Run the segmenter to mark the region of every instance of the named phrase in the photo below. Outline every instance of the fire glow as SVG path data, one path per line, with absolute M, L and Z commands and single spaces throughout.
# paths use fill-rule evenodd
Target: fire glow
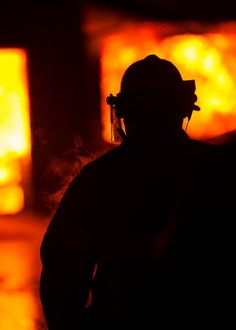
M 201 108 L 200 112 L 194 112 L 190 123 L 188 127 L 188 133 L 191 137 L 199 139 L 205 139 L 214 137 L 236 129 L 236 100 L 235 96 L 236 80 L 236 63 L 235 58 L 236 52 L 235 35 L 236 27 L 235 23 L 223 25 L 213 32 L 197 33 L 182 32 L 178 33 L 168 30 L 169 26 L 147 23 L 145 24 L 130 24 L 120 31 L 109 35 L 104 38 L 102 46 L 101 73 L 102 79 L 101 83 L 102 105 L 102 121 L 104 129 L 103 136 L 106 141 L 110 142 L 110 134 L 109 113 L 107 105 L 105 104 L 106 96 L 111 93 L 115 94 L 119 92 L 121 78 L 126 68 L 135 61 L 141 59 L 150 54 L 155 54 L 160 57 L 169 60 L 176 65 L 184 79 L 195 79 L 196 83 L 196 93 L 198 97 L 197 103 Z
M 0 49 L 0 138 L 1 142 L 0 147 L 0 214 L 13 214 L 18 212 L 24 208 L 24 197 L 23 178 L 24 168 L 28 166 L 31 160 L 30 153 L 31 149 L 29 111 L 28 86 L 27 82 L 26 55 L 25 51 L 20 49 Z

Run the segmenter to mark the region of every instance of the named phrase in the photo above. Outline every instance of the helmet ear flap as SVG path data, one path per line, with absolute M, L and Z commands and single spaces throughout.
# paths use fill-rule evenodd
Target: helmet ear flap
M 122 108 L 122 102 L 123 96 L 122 98 L 121 93 L 119 93 L 115 96 L 111 93 L 106 99 L 106 103 L 111 106 L 110 107 L 110 113 L 111 133 L 111 138 L 112 142 L 119 142 L 126 136 L 124 122 L 122 119 L 124 117 L 124 113 L 125 113 Z
M 119 118 L 123 118 L 126 112 L 125 110 L 126 108 L 124 106 L 124 98 L 122 94 L 123 93 L 119 93 L 115 96 L 112 94 L 109 95 L 106 100 L 106 103 L 114 108 L 116 116 Z
M 187 117 L 189 121 L 191 118 L 193 110 L 198 111 L 200 111 L 200 107 L 194 103 L 197 101 L 197 96 L 195 93 L 196 86 L 195 85 L 195 80 L 186 80 L 184 81 L 183 82 L 183 89 L 182 89 L 180 106 L 182 110 L 182 113 L 183 119 Z

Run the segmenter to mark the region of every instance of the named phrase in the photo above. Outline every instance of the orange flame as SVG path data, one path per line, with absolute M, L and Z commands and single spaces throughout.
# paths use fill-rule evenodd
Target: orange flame
M 1 140 L 0 149 L 0 214 L 9 214 L 16 213 L 22 209 L 24 205 L 23 172 L 23 167 L 30 162 L 31 141 L 30 136 L 29 110 L 28 87 L 27 81 L 26 52 L 20 49 L 1 49 L 0 52 L 0 142 Z
M 111 93 L 115 94 L 119 92 L 121 77 L 128 66 L 135 61 L 141 59 L 150 54 L 155 54 L 170 61 L 175 64 L 181 73 L 183 79 L 195 79 L 196 83 L 196 93 L 198 96 L 198 100 L 197 104 L 201 107 L 201 111 L 193 114 L 188 130 L 188 134 L 192 137 L 202 139 L 208 138 L 228 132 L 236 129 L 236 101 L 235 97 L 236 73 L 235 55 L 236 51 L 234 44 L 235 36 L 232 26 L 228 25 L 225 29 L 224 25 L 214 33 L 194 34 L 189 33 L 173 34 L 173 26 L 168 33 L 168 25 L 145 23 L 128 26 L 119 32 L 110 35 L 104 38 L 102 49 L 101 69 L 102 73 L 101 87 L 102 99 L 102 121 L 104 129 L 103 136 L 106 141 L 111 141 L 110 136 L 109 111 L 108 106 L 105 104 L 106 96 Z

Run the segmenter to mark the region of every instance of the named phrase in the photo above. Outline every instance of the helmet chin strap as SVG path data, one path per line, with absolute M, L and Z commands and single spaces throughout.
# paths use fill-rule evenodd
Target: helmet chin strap
M 187 131 L 190 120 L 189 117 L 184 130 L 186 132 Z
M 119 117 L 118 120 L 118 124 L 117 131 L 119 134 L 122 140 L 124 140 L 126 136 L 126 134 L 122 127 L 121 121 Z
M 193 111 L 193 108 L 189 113 L 188 111 L 188 115 L 185 117 L 187 117 L 187 121 L 184 131 L 186 132 L 188 128 L 189 123 L 191 119 Z M 197 109 L 195 109 L 199 111 L 200 109 L 201 108 Z

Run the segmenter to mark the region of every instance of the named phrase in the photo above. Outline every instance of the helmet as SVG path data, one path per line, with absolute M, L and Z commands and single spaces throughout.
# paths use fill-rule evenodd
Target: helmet
M 166 60 L 160 58 L 155 55 L 149 55 L 143 59 L 133 63 L 128 68 L 125 72 L 122 78 L 121 85 L 121 93 L 136 93 L 143 92 L 149 90 L 156 90 L 166 88 L 177 88 L 183 81 L 179 71 L 172 63 Z
M 116 104 L 115 104 L 117 116 L 122 117 L 126 114 L 132 112 L 132 110 L 146 112 L 149 110 L 163 109 L 167 109 L 173 112 L 173 108 L 178 110 L 178 111 L 182 117 L 191 117 L 192 110 L 201 110 L 198 106 L 194 104 L 197 99 L 195 92 L 195 80 L 183 80 L 179 71 L 172 63 L 153 54 L 151 54 L 143 59 L 135 62 L 128 67 L 123 76 L 121 82 L 120 93 L 117 94 Z

